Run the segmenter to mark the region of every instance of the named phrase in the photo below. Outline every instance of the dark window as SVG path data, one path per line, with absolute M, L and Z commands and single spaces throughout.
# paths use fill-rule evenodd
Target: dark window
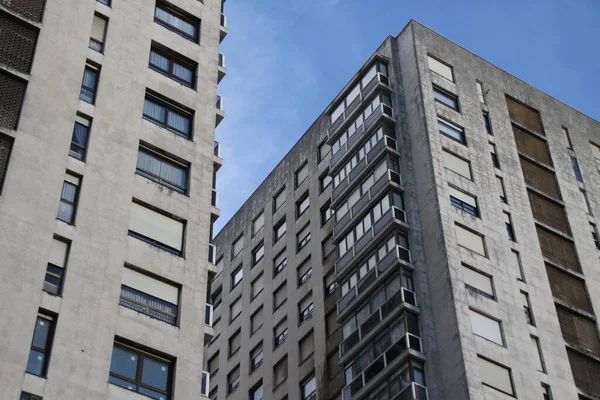
M 299 310 L 300 312 L 300 322 L 302 322 L 310 318 L 313 312 L 314 308 L 313 302 L 311 300 L 310 303 L 306 305 L 304 302 L 299 306 L 304 307 Z
M 178 192 L 186 194 L 187 190 L 188 174 L 189 167 L 186 163 L 175 160 L 174 157 L 170 157 L 143 146 L 139 146 L 136 173 Z
M 232 272 L 231 277 L 231 287 L 232 289 L 238 285 L 242 280 L 243 276 L 243 267 L 239 266 L 237 269 Z
M 70 148 L 69 155 L 84 162 L 86 153 L 89 134 L 92 122 L 89 118 L 81 116 L 77 116 L 74 126 L 72 135 L 72 139 Z
M 296 217 L 298 218 L 308 210 L 310 203 L 308 193 L 307 193 L 302 196 L 302 197 L 296 204 Z
M 0 71 L 0 127 L 12 130 L 16 130 L 27 83 L 19 79 Z
M 531 312 L 531 307 L 529 297 L 530 296 L 526 293 L 521 291 L 521 299 L 524 313 L 526 321 L 529 325 L 535 326 L 535 324 L 532 311 Z
M 258 346 L 253 349 L 250 354 L 251 361 L 250 370 L 253 371 L 261 365 L 263 361 L 263 348 L 262 341 Z
M 254 386 L 250 391 L 250 400 L 263 400 L 263 387 L 262 380 Z
M 193 111 L 186 108 L 166 99 L 150 93 L 146 93 L 143 114 L 145 118 L 154 122 L 178 134 L 187 138 L 191 138 L 192 129 Z
M 100 69 L 93 66 L 87 63 L 84 72 L 80 95 L 80 99 L 91 104 L 95 104 L 96 94 Z
M 582 175 L 579 167 L 578 162 L 576 158 L 571 156 L 571 161 L 576 179 L 580 182 L 583 182 Z
M 237 389 L 240 383 L 240 374 L 239 365 L 238 365 L 229 373 L 227 378 L 228 380 L 228 394 L 232 393 L 233 391 Z
M 334 211 L 330 208 L 330 201 L 329 201 L 321 208 L 320 212 L 321 216 L 321 225 L 323 225 L 330 220 L 333 215 L 334 215 Z
M 177 53 L 154 44 L 151 49 L 150 53 L 149 66 L 150 68 L 175 80 L 189 87 L 195 87 L 195 80 L 197 68 L 197 63 L 194 62 Z
M 458 96 L 444 90 L 435 86 L 433 86 L 434 97 L 435 101 L 436 101 L 456 111 L 460 111 L 459 109 Z
M 330 186 L 333 180 L 333 179 L 329 174 L 327 170 L 320 178 L 320 189 L 322 193 L 326 188 Z
M 103 53 L 106 33 L 106 28 L 109 20 L 105 17 L 95 14 L 94 16 L 91 35 L 89 42 L 89 48 L 90 48 L 98 52 Z
M 466 141 L 464 131 L 463 129 L 447 121 L 438 118 L 438 128 L 440 133 L 466 146 Z
M 70 174 L 67 174 L 63 185 L 57 218 L 69 224 L 73 224 L 75 218 L 77 201 L 80 183 L 80 178 L 74 176 Z
M 489 143 L 489 146 L 492 163 L 495 168 L 500 169 L 502 169 L 501 168 L 498 156 L 496 152 L 496 148 L 495 144 Z
M 97 0 L 97 1 L 110 7 L 111 5 L 111 0 Z
M 515 234 L 514 229 L 510 215 L 511 214 L 505 213 L 504 212 L 505 224 L 508 239 L 513 242 L 517 240 Z
M 241 335 L 240 330 L 237 330 L 229 339 L 229 357 L 231 357 L 238 352 L 241 346 Z
M 488 112 L 483 111 L 483 116 L 484 124 L 486 131 L 488 134 L 493 135 L 493 134 L 490 117 Z
M 590 226 L 592 235 L 595 245 L 597 249 L 600 249 L 600 243 L 597 232 L 596 225 L 592 223 L 590 223 Z
M 186 38 L 198 43 L 199 35 L 200 20 L 189 14 L 175 7 L 162 2 L 157 2 L 154 21 L 159 24 Z
M 252 266 L 256 266 L 262 259 L 264 256 L 264 244 L 262 243 L 254 249 L 252 253 Z
M 173 372 L 173 360 L 169 360 L 120 343 L 115 343 L 113 348 L 110 368 L 109 383 L 131 390 L 155 399 L 169 399 L 171 395 Z
M 297 251 L 299 251 L 303 248 L 310 242 L 311 238 L 310 224 L 304 227 L 298 235 L 297 233 Z
M 53 340 L 56 318 L 42 313 L 38 313 L 26 369 L 26 372 L 40 376 L 46 376 L 47 369 Z
M 287 258 L 284 253 L 285 252 L 281 252 L 274 260 L 274 276 L 275 276 L 283 270 L 287 265 Z
M 21 400 L 42 400 L 42 397 L 30 394 L 25 392 L 21 392 L 20 399 Z
M 54 295 L 60 295 L 62 290 L 63 281 L 67 262 L 70 243 L 56 238 L 53 238 L 49 260 L 47 267 L 44 283 L 43 290 Z
M 0 194 L 1 194 L 7 171 L 11 153 L 13 145 L 14 139 L 6 135 L 0 134 Z M 0 110 L 0 120 L 1 118 L 1 112 Z M 0 103 L 2 101 L 0 98 Z
M 283 343 L 287 339 L 288 335 L 288 330 L 286 326 L 285 328 L 283 328 L 281 332 L 276 335 L 275 342 L 275 347 L 277 347 Z
M 30 72 L 39 31 L 35 27 L 9 15 L 1 11 L 0 16 L 0 62 L 18 71 L 26 74 Z M 5 0 L 0 3 L 6 6 Z
M 274 230 L 274 240 L 275 242 L 279 240 L 286 232 L 286 222 L 285 218 L 279 222 L 275 225 Z

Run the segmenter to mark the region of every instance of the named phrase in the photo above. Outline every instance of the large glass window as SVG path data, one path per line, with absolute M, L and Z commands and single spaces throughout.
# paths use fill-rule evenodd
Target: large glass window
M 141 204 L 137 202 L 133 202 L 131 206 L 129 228 L 129 235 L 150 244 L 177 255 L 183 255 L 183 240 L 185 228 L 185 221 L 166 213 L 160 212 Z
M 51 349 L 52 345 L 56 319 L 49 315 L 42 313 L 38 313 L 34 330 L 29 356 L 26 369 L 28 373 L 40 376 L 46 376 Z
M 316 379 L 314 375 L 306 380 L 302 383 L 301 384 L 301 390 L 302 400 L 312 400 L 316 398 Z
M 193 112 L 164 98 L 160 98 L 154 94 L 147 93 L 144 103 L 143 112 L 144 118 L 156 123 L 178 134 L 187 138 L 191 138 L 192 130 Z
M 67 173 L 65 176 L 65 180 L 63 183 L 61 198 L 59 205 L 58 215 L 57 218 L 69 224 L 73 224 L 75 219 L 76 210 L 78 195 L 80 184 L 80 178 Z
M 438 128 L 440 133 L 466 146 L 466 140 L 463 128 L 460 127 L 448 121 L 438 118 Z
M 154 20 L 161 25 L 190 40 L 198 43 L 199 35 L 200 20 L 185 12 L 164 2 L 158 2 L 156 6 Z
M 83 80 L 82 82 L 80 94 L 80 99 L 91 104 L 95 104 L 98 81 L 100 70 L 99 68 L 87 63 L 84 70 Z
M 167 76 L 189 87 L 194 88 L 197 68 L 197 64 L 181 55 L 156 44 L 153 44 L 150 52 L 149 67 L 154 70 Z
M 69 155 L 73 157 L 83 161 L 85 158 L 87 147 L 89 132 L 91 125 L 91 119 L 81 116 L 77 116 L 74 126 L 72 137 L 71 145 Z
M 139 146 L 136 173 L 165 186 L 180 193 L 187 193 L 188 174 L 189 166 L 185 163 L 178 161 L 173 158 L 144 146 Z

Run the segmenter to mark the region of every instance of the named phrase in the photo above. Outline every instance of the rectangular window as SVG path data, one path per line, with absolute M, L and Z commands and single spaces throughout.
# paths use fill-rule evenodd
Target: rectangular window
M 275 387 L 276 387 L 286 380 L 288 375 L 288 361 L 287 356 L 282 357 L 275 365 L 273 369 L 274 377 L 273 381 Z
M 231 357 L 238 352 L 241 346 L 241 332 L 242 331 L 238 330 L 230 337 L 228 341 L 229 349 L 229 357 Z
M 274 228 L 274 241 L 276 242 L 280 239 L 285 235 L 287 229 L 286 225 L 286 221 L 284 217 L 283 219 L 276 224 Z
M 230 322 L 234 321 L 241 313 L 242 311 L 242 304 L 241 297 L 239 297 L 239 298 L 233 301 L 230 306 Z
M 561 131 L 563 135 L 565 144 L 568 149 L 572 149 L 573 148 L 569 132 L 567 128 L 563 126 L 562 128 L 561 126 Z
M 439 132 L 443 135 L 452 139 L 466 146 L 466 140 L 463 128 L 460 127 L 446 120 L 441 120 L 443 119 L 438 118 L 438 126 Z
M 279 323 L 274 329 L 275 345 L 274 347 L 276 348 L 283 343 L 287 339 L 288 335 L 287 321 L 285 319 Z
M 479 216 L 479 211 L 477 205 L 477 201 L 475 197 L 471 195 L 457 189 L 453 187 L 449 186 L 450 197 L 450 201 L 453 206 L 470 214 L 477 217 Z
M 260 294 L 264 289 L 264 275 L 262 272 L 251 284 L 251 294 L 252 298 L 254 298 Z
M 129 225 L 129 235 L 167 251 L 180 256 L 183 256 L 183 242 L 185 227 L 185 221 L 173 216 L 156 211 L 134 201 L 131 206 Z
M 583 182 L 582 176 L 578 162 L 576 158 L 571 156 L 570 159 L 571 159 L 571 163 L 573 168 L 575 177 L 576 177 L 577 181 L 582 182 Z
M 313 376 L 305 380 L 300 384 L 302 400 L 312 400 L 316 399 L 316 379 L 314 375 Z
M 195 83 L 197 71 L 197 63 L 173 51 L 155 43 L 152 43 L 152 47 L 150 51 L 149 63 L 149 67 L 154 70 L 182 84 L 191 88 L 195 88 Z
M 302 215 L 308 210 L 310 205 L 310 201 L 308 193 L 305 193 L 301 198 L 296 204 L 296 218 L 298 218 Z
M 80 99 L 91 104 L 95 104 L 98 81 L 99 80 L 100 68 L 92 65 L 90 63 L 86 63 L 84 71 L 83 79 L 81 87 L 80 95 Z
M 51 294 L 60 295 L 62 291 L 63 282 L 70 244 L 55 237 L 52 241 L 51 249 L 44 282 L 43 290 Z
M 208 361 L 208 369 L 211 376 L 215 376 L 218 371 L 219 367 L 219 354 L 218 350 L 214 356 L 209 360 Z
M 444 105 L 460 113 L 458 98 L 459 97 L 434 85 L 433 88 L 434 99 L 435 101 Z
M 108 18 L 95 13 L 93 20 L 91 36 L 89 42 L 89 48 L 103 54 L 104 49 L 106 30 Z
M 263 400 L 263 387 L 262 380 L 250 390 L 250 400 Z
M 298 305 L 299 314 L 299 318 L 300 324 L 305 321 L 311 317 L 314 309 L 314 307 L 312 299 L 312 294 L 311 294 L 301 301 Z
M 240 236 L 238 239 L 233 242 L 232 247 L 232 258 L 234 258 L 239 254 L 240 254 L 243 249 L 243 236 Z
M 257 234 L 264 226 L 264 212 L 262 212 L 253 220 L 252 225 L 252 234 L 253 236 Z
M 310 225 L 306 225 L 297 235 L 297 251 L 299 251 L 303 248 L 310 242 L 311 238 L 311 236 Z
M 285 281 L 284 283 L 279 286 L 275 291 L 273 295 L 273 303 L 274 301 L 273 307 L 275 311 L 277 309 L 286 302 L 287 298 L 287 285 Z
M 328 222 L 334 214 L 334 212 L 330 207 L 330 201 L 328 201 L 320 210 L 321 222 L 321 226 Z
M 320 189 L 321 193 L 331 184 L 333 180 L 331 176 L 329 175 L 329 171 L 327 170 L 321 175 L 319 179 L 320 185 Z
M 230 394 L 237 389 L 240 383 L 240 372 L 239 365 L 238 365 L 228 374 L 227 378 L 228 384 L 228 394 Z
M 155 22 L 176 33 L 196 43 L 199 41 L 199 36 L 200 20 L 178 8 L 164 2 L 157 2 L 154 17 Z
M 530 303 L 529 296 L 526 292 L 521 291 L 520 293 L 520 297 L 525 317 L 526 321 L 529 325 L 535 326 L 535 324 L 532 311 L 531 312 L 531 307 Z
M 452 67 L 445 63 L 428 55 L 428 62 L 430 70 L 435 73 L 452 82 L 454 82 Z
M 580 190 L 581 202 L 582 206 L 586 213 L 587 214 L 591 216 L 592 214 L 587 194 L 585 190 L 581 189 Z
M 263 360 L 263 346 L 262 342 L 258 345 L 251 351 L 250 356 L 251 363 L 250 370 L 253 371 L 259 367 L 262 364 Z
M 297 271 L 298 279 L 298 286 L 300 287 L 310 279 L 312 275 L 312 266 L 310 260 L 308 260 L 298 267 Z
M 175 325 L 177 321 L 179 297 L 179 288 L 172 284 L 157 279 L 129 268 L 125 267 L 122 280 L 121 291 L 119 302 L 120 305 L 170 324 Z
M 490 299 L 495 299 L 492 281 L 492 277 L 489 276 L 475 270 L 463 264 L 463 278 L 467 289 Z
M 443 157 L 446 169 L 448 169 L 470 180 L 473 179 L 470 165 L 470 161 L 464 159 L 455 155 L 444 149 L 443 152 Z
M 493 135 L 493 132 L 490 117 L 488 112 L 483 111 L 482 113 L 485 129 L 488 135 Z
M 600 146 L 590 142 L 592 153 L 593 156 L 596 162 L 598 169 L 600 169 Z
M 138 156 L 136 170 L 137 174 L 149 179 L 180 193 L 187 194 L 188 184 L 189 163 L 178 160 L 174 157 L 150 148 L 141 144 L 138 150 Z
M 186 107 L 178 104 L 161 96 L 151 93 L 147 91 L 143 108 L 143 115 L 144 119 L 151 121 L 177 134 L 191 140 L 193 119 L 194 112 Z
M 69 155 L 82 161 L 84 161 L 86 153 L 89 133 L 91 125 L 91 119 L 81 116 L 77 115 L 72 135 L 72 139 L 70 148 Z
M 299 349 L 300 363 L 304 362 L 304 361 L 314 353 L 314 337 L 312 329 L 305 337 L 300 340 L 299 345 Z
M 516 238 L 510 214 L 505 212 L 504 213 L 505 228 L 506 230 L 507 236 L 510 241 L 516 242 Z
M 496 176 L 496 181 L 495 179 L 496 185 L 496 189 L 498 193 L 499 197 L 499 198 L 503 203 L 507 203 L 507 199 L 502 178 L 498 176 Z
M 511 250 L 511 254 L 513 267 L 515 270 L 517 274 L 517 279 L 521 281 L 525 282 L 524 272 L 523 269 L 520 257 L 520 254 L 516 251 L 515 250 Z
M 492 143 L 488 143 L 490 153 L 493 166 L 498 169 L 502 169 L 501 168 L 498 156 L 496 152 L 496 145 Z
M 264 308 L 261 306 L 255 313 L 251 315 L 250 323 L 251 333 L 252 334 L 256 333 L 262 326 L 264 321 L 264 311 L 263 313 Z
M 300 186 L 308 177 L 308 164 L 306 161 L 305 163 L 301 168 L 296 171 L 295 176 L 296 187 Z
M 42 397 L 31 394 L 25 392 L 21 392 L 19 399 L 20 400 L 43 400 Z
M 64 180 L 57 218 L 69 224 L 74 224 L 81 180 L 80 178 L 68 173 L 67 173 Z
M 111 0 L 97 0 L 98 2 L 108 6 L 110 7 L 111 5 Z
M 325 295 L 327 297 L 333 294 L 337 288 L 339 286 L 338 285 L 334 272 L 327 274 L 324 279 Z
M 328 154 L 329 154 L 331 150 L 331 146 L 330 146 L 325 142 L 324 142 L 320 144 L 318 148 L 318 158 L 319 162 L 325 159 Z
M 241 265 L 231 273 L 231 291 L 234 288 L 242 281 L 243 277 L 243 266 Z
M 597 249 L 600 249 L 600 244 L 598 236 L 598 231 L 597 233 L 596 225 L 592 223 L 590 223 L 590 228 L 592 237 L 594 241 L 594 243 Z
M 285 254 L 285 248 L 280 254 L 275 257 L 274 262 L 274 277 L 278 274 L 286 267 L 287 263 L 287 258 Z
M 285 187 L 278 192 L 274 198 L 274 212 L 278 210 L 282 207 L 286 200 L 285 191 Z
M 484 94 L 483 83 L 478 81 L 476 81 L 476 85 L 479 99 L 480 103 L 485 104 L 486 102 Z
M 52 347 L 54 331 L 56 322 L 56 318 L 45 313 L 39 312 L 36 321 L 28 360 L 26 370 L 28 373 L 44 377 L 46 375 Z
M 535 354 L 534 357 L 534 361 L 538 371 L 545 373 L 546 372 L 545 365 L 543 359 L 541 347 L 540 342 L 538 338 L 534 336 L 530 336 L 531 342 L 531 347 Z
M 262 243 L 259 245 L 253 250 L 252 255 L 252 265 L 253 267 L 257 265 L 262 259 L 264 256 L 264 244 Z
M 326 237 L 323 241 L 321 245 L 322 248 L 323 260 L 327 259 L 331 254 L 335 251 L 336 247 L 333 243 L 333 238 L 331 233 L 330 235 Z
M 494 319 L 488 317 L 474 310 L 470 310 L 471 322 L 472 326 L 472 330 L 475 335 L 479 336 L 498 344 L 498 345 L 502 346 L 504 345 L 501 326 L 500 322 Z
M 486 255 L 484 240 L 483 236 L 480 234 L 465 228 L 455 223 L 455 229 L 458 245 L 485 257 Z
M 551 390 L 549 386 L 545 384 L 542 384 L 542 388 L 543 400 L 553 400 L 552 393 L 551 395 Z
M 512 378 L 510 369 L 501 365 L 478 356 L 480 376 L 484 385 L 500 391 L 509 395 L 514 396 L 514 392 Z

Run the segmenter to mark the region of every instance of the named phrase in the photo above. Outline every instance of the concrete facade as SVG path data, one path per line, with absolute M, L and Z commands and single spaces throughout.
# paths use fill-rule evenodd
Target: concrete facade
M 198 44 L 154 22 L 155 2 L 113 0 L 111 6 L 93 0 L 0 2 L 0 12 L 40 29 L 30 72 L 20 73 L 1 62 L 0 69 L 28 82 L 16 129 L 1 127 L 2 134 L 14 141 L 0 196 L 0 260 L 0 291 L 4 297 L 0 333 L 0 385 L 5 399 L 18 399 L 21 391 L 48 399 L 137 399 L 145 396 L 108 383 L 113 345 L 120 338 L 153 354 L 167 355 L 175 371 L 166 398 L 200 399 L 204 340 L 212 336 L 212 328 L 204 324 L 208 273 L 215 268 L 208 262 L 211 226 L 219 211 L 211 205 L 213 170 L 223 162 L 214 151 L 217 87 L 218 75 L 224 71 L 219 65 L 219 44 L 227 30 L 222 25 L 222 4 L 220 0 L 174 0 L 167 3 L 201 20 Z M 179 286 L 177 323 L 172 325 L 119 305 L 125 264 Z M 185 220 L 182 254 L 178 256 L 128 234 L 133 198 Z M 141 141 L 190 163 L 185 195 L 136 173 L 137 152 Z M 193 110 L 193 136 L 189 140 L 141 117 L 147 88 Z M 196 88 L 191 88 L 149 68 L 150 45 L 153 41 L 197 63 Z M 38 312 L 54 316 L 55 330 L 44 377 L 25 372 Z M 60 297 L 42 290 L 54 236 L 70 243 Z M 70 224 L 56 218 L 66 171 L 81 178 L 74 222 Z M 77 114 L 92 118 L 84 162 L 68 155 Z M 101 67 L 94 105 L 79 99 L 86 60 Z M 103 54 L 88 47 L 94 14 L 108 19 Z M 32 21 L 18 11 L 23 4 L 39 5 L 44 12 L 40 21 Z
M 217 325 L 214 339 L 206 348 L 206 369 L 211 372 L 211 399 L 345 399 L 551 399 L 600 399 L 597 379 L 600 369 L 597 325 L 593 310 L 600 306 L 597 262 L 599 245 L 590 230 L 600 197 L 596 143 L 600 143 L 600 124 L 413 21 L 396 37 L 389 36 L 216 237 L 218 273 L 211 285 Z M 402 180 L 374 186 L 354 204 L 351 218 L 341 214 L 322 224 L 320 209 L 328 204 L 338 212 L 352 191 L 363 185 L 381 159 L 387 159 L 388 167 L 400 173 Z M 347 293 L 340 293 L 345 283 L 384 242 L 388 231 L 408 238 L 408 246 L 399 243 L 395 267 L 384 270 L 382 261 Z M 397 340 L 382 357 L 366 358 L 368 364 L 360 368 L 362 351 L 407 314 L 418 315 L 417 339 Z M 345 331 L 353 314 L 373 299 L 393 278 L 395 272 L 412 276 L 412 284 L 402 280 L 402 302 L 388 303 L 354 331 Z M 516 129 L 526 129 L 509 111 L 506 98 L 512 98 L 537 111 L 543 131 L 530 133 L 540 152 L 531 156 L 521 142 L 515 143 Z M 320 160 L 320 145 L 326 141 L 333 146 L 354 117 L 376 97 L 388 94 L 393 110 L 375 114 L 341 146 Z M 372 147 L 345 178 L 321 191 L 320 180 L 325 172 L 335 176 L 352 157 L 361 157 L 361 149 L 379 125 L 385 130 L 385 147 Z M 388 66 L 375 88 L 364 89 L 338 120 L 336 109 L 377 62 Z M 403 201 L 389 221 L 370 210 L 384 193 L 401 193 Z M 563 254 L 562 263 L 552 247 L 535 240 L 539 229 L 549 231 L 562 243 L 575 243 L 576 257 Z M 372 215 L 374 223 L 368 227 L 369 240 L 357 239 L 348 254 L 342 246 L 351 227 L 358 227 L 365 215 Z M 556 177 L 557 196 L 539 189 L 549 181 L 537 180 L 521 171 L 530 162 Z M 463 129 L 464 144 L 439 133 L 438 117 Z M 469 163 L 471 180 L 451 170 L 445 159 L 447 152 Z M 498 329 L 500 340 L 494 341 L 490 331 L 474 333 L 478 326 L 471 315 L 475 311 Z M 492 294 L 473 288 L 465 266 L 491 282 Z M 476 199 L 475 209 L 459 208 L 449 197 L 457 190 Z M 299 341 L 313 331 L 314 353 L 303 361 Z M 451 67 L 450 80 L 430 69 L 428 55 Z M 313 317 L 301 322 L 299 304 L 312 292 Z M 299 286 L 297 270 L 309 256 L 312 268 L 311 278 Z M 274 367 L 287 356 L 287 380 L 275 384 Z M 274 330 L 285 318 L 288 328 L 288 338 L 276 347 Z M 339 252 L 323 258 L 322 241 L 331 234 Z M 309 223 L 311 243 L 297 251 L 297 235 Z M 457 111 L 435 99 L 433 87 L 457 101 Z M 286 281 L 287 301 L 274 310 L 274 293 Z M 274 259 L 286 248 L 287 266 L 274 277 Z M 296 203 L 309 191 L 310 209 L 297 218 Z M 274 230 L 285 216 L 287 228 L 284 238 L 274 241 Z M 308 161 L 308 178 L 297 187 L 295 173 Z M 263 344 L 261 363 L 252 369 L 252 350 Z M 303 386 L 312 375 L 316 378 L 316 393 L 303 393 Z M 275 210 L 273 200 L 285 187 L 286 205 Z M 252 315 L 262 308 L 262 326 L 253 333 Z M 264 290 L 256 296 L 252 291 L 252 284 L 262 273 Z M 241 338 L 240 348 L 230 355 L 230 340 L 239 331 Z M 264 212 L 264 227 L 253 235 L 252 224 Z M 253 252 L 264 244 L 264 258 L 254 266 Z M 242 312 L 232 320 L 230 306 L 240 299 Z M 233 258 L 233 243 L 243 236 L 242 252 Z M 242 266 L 242 281 L 232 288 L 232 275 Z M 529 296 L 529 323 L 523 308 L 522 292 Z M 543 199 L 546 209 L 530 202 L 531 193 Z M 577 159 L 582 179 L 577 180 L 570 156 Z M 328 294 L 329 274 L 340 286 Z M 505 194 L 501 200 L 496 178 L 502 178 Z M 483 113 L 491 119 L 491 131 L 487 134 Z M 554 228 L 558 220 L 567 225 L 564 233 Z M 551 160 L 542 164 L 536 159 L 547 154 Z M 464 237 L 481 243 L 481 252 Z M 589 201 L 589 213 L 582 198 L 583 189 Z M 478 94 L 477 81 L 482 84 L 483 103 Z M 495 144 L 496 166 L 489 151 Z M 549 210 L 566 210 L 563 218 Z M 510 226 L 505 225 L 505 214 L 510 215 Z M 548 277 L 552 270 L 563 278 Z M 568 129 L 571 146 L 562 128 Z M 411 257 L 401 255 L 409 247 Z M 262 385 L 258 397 L 251 396 Z

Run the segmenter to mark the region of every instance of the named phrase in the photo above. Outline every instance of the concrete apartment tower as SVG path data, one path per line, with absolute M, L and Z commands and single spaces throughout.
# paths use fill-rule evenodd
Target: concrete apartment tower
M 217 269 L 212 262 L 211 226 L 218 213 L 213 178 L 222 162 L 214 129 L 224 116 L 216 86 L 226 72 L 218 46 L 227 33 L 221 0 L 0 0 L 0 292 L 3 298 L 0 310 L 0 396 L 3 400 L 140 399 L 199 399 L 207 396 L 209 376 L 203 371 L 203 345 L 213 336 L 211 307 L 206 305 L 208 273 Z
M 210 399 L 293 400 L 381 400 L 544 399 L 567 400 L 600 398 L 600 343 L 594 310 L 600 310 L 599 243 L 595 216 L 600 215 L 600 124 L 413 21 L 396 37 L 388 37 L 216 237 L 218 274 L 211 283 L 216 335 L 207 348 L 205 368 L 211 373 Z

